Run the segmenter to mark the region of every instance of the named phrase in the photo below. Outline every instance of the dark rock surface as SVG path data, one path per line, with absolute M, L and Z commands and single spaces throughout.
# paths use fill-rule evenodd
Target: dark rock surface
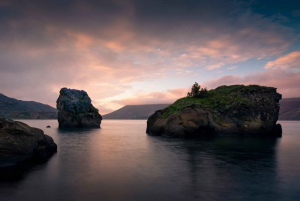
M 57 146 L 54 142 L 52 138 L 44 133 L 41 129 L 31 127 L 24 123 L 3 118 L 0 118 L 0 167 L 15 165 L 27 161 L 38 162 L 42 162 L 46 160 L 56 152 L 57 152 Z
M 282 136 L 282 131 L 281 126 L 277 123 L 279 112 L 279 101 L 282 95 L 276 92 L 276 88 L 270 87 L 263 87 L 255 85 L 244 86 L 242 85 L 234 85 L 232 86 L 222 86 L 208 92 L 207 97 L 201 98 L 183 98 L 178 100 L 167 108 L 157 111 L 148 118 L 146 132 L 150 135 L 157 135 L 169 137 L 188 137 L 207 136 L 220 135 L 275 136 Z
M 97 109 L 92 105 L 91 100 L 88 95 L 85 91 L 81 90 L 63 88 L 60 90 L 60 94 L 57 100 L 58 120 L 60 128 L 67 127 L 98 127 L 99 129 L 101 123 L 102 117 L 99 113 Z

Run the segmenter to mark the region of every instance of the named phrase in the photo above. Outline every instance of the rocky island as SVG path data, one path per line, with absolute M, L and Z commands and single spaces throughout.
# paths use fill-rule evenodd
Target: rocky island
M 57 104 L 59 128 L 68 127 L 95 127 L 100 128 L 102 117 L 99 113 L 97 109 L 92 105 L 91 100 L 86 91 L 80 90 L 64 88 L 60 89 L 60 94 L 56 102 Z
M 282 96 L 276 92 L 276 88 L 253 85 L 246 86 L 242 85 L 222 86 L 212 90 L 201 89 L 196 82 L 191 91 L 187 97 L 182 98 L 165 108 L 157 111 L 148 118 L 146 132 L 150 135 L 156 135 L 168 137 L 191 137 L 204 136 L 225 135 L 248 136 L 281 136 L 282 132 L 281 125 L 276 123 L 278 119 L 279 111 L 279 101 Z
M 19 164 L 26 161 L 35 162 L 42 162 L 46 160 L 56 152 L 57 152 L 57 146 L 54 142 L 52 138 L 44 133 L 41 129 L 31 127 L 24 123 L 4 118 L 0 118 L 0 167 L 15 165 Z

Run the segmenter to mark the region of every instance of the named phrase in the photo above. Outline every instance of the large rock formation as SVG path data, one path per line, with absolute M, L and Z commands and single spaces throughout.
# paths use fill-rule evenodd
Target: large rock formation
M 158 135 L 170 137 L 187 137 L 219 135 L 242 135 L 265 136 L 281 136 L 282 132 L 280 124 L 276 124 L 279 113 L 279 101 L 282 95 L 276 92 L 276 88 L 253 85 L 246 86 L 242 85 L 233 85 L 231 86 L 221 86 L 213 90 L 208 91 L 205 97 L 198 98 L 188 97 L 180 99 L 163 110 L 159 110 L 149 117 L 147 123 L 147 128 L 146 132 L 150 135 Z
M 24 123 L 3 118 L 0 118 L 0 167 L 15 165 L 25 161 L 41 162 L 47 159 L 57 151 L 57 146 L 54 142 L 52 138 L 44 133 L 41 129 L 31 127 Z
M 63 88 L 60 90 L 60 94 L 57 100 L 58 120 L 60 128 L 65 127 L 98 127 L 99 129 L 101 123 L 102 117 L 99 113 L 97 109 L 91 104 L 91 100 L 88 95 L 85 91 L 81 90 Z

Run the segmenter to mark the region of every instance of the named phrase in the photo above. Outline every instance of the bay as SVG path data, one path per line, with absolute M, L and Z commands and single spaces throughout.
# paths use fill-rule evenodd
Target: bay
M 45 133 L 51 136 L 58 145 L 58 152 L 47 163 L 34 166 L 22 171 L 15 172 L 13 178 L 0 178 L 0 200 L 76 200 L 179 200 L 300 200 L 300 121 L 281 121 L 283 129 L 283 137 L 275 139 L 268 138 L 218 137 L 207 139 L 177 139 L 149 136 L 145 133 L 146 127 L 146 120 L 102 120 L 101 129 L 59 129 L 57 120 L 19 120 L 31 126 L 43 129 Z M 45 128 L 48 124 L 52 128 Z

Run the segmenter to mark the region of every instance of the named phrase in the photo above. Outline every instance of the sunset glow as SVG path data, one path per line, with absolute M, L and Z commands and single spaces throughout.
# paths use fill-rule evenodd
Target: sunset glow
M 32 100 L 55 106 L 59 91 L 63 87 L 85 90 L 89 95 L 101 114 L 106 114 L 125 105 L 133 104 L 170 103 L 185 95 L 195 81 L 209 89 L 222 85 L 239 84 L 256 84 L 277 87 L 284 98 L 300 97 L 300 5 L 294 1 L 286 2 L 284 8 L 275 0 L 271 4 L 254 1 L 250 3 L 243 1 L 180 1 L 131 1 L 127 0 L 101 1 L 16 1 L 0 0 L 1 19 L 0 38 L 0 79 L 1 93 L 11 97 L 23 100 Z

